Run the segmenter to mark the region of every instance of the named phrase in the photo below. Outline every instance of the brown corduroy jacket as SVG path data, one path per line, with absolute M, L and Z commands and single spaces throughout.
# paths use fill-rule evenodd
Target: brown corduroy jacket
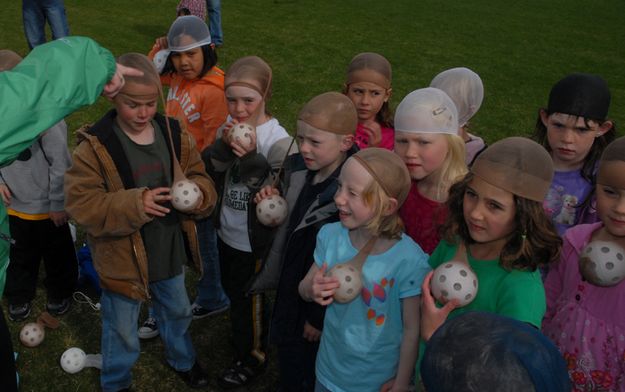
M 154 218 L 144 212 L 142 194 L 147 188 L 135 188 L 129 162 L 124 153 L 121 143 L 113 131 L 113 121 L 116 114 L 113 109 L 87 131 L 79 131 L 71 168 L 65 173 L 65 190 L 66 210 L 87 233 L 95 266 L 103 288 L 137 300 L 149 299 L 148 261 L 140 228 Z M 191 134 L 181 132 L 176 120 L 171 120 L 175 152 L 185 176 L 196 183 L 203 193 L 203 200 L 200 206 L 187 214 L 180 213 L 188 257 L 193 260 L 197 269 L 201 272 L 201 262 L 194 218 L 207 217 L 213 209 L 217 198 L 213 182 L 208 176 Z M 168 141 L 164 117 L 157 113 L 155 118 Z

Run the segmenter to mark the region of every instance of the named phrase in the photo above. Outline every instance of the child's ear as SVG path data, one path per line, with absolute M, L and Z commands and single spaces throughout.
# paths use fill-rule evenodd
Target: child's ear
M 386 90 L 386 95 L 384 101 L 385 102 L 389 102 L 387 101 L 391 98 L 392 94 L 392 88 L 390 88 Z
M 614 126 L 613 122 L 609 120 L 607 121 L 605 121 L 599 126 L 598 131 L 595 137 L 597 137 L 597 138 L 602 136 L 606 133 L 610 131 Z
M 343 89 L 342 91 L 344 95 L 347 95 L 348 91 L 348 86 L 350 86 L 346 83 L 343 84 Z
M 541 121 L 546 128 L 548 123 L 548 118 L 549 116 L 545 110 L 544 109 L 540 109 L 539 116 L 540 114 Z
M 384 212 L 384 216 L 388 216 L 391 215 L 397 211 L 399 207 L 399 204 L 396 198 L 391 198 L 387 199 L 389 201 L 385 208 Z
M 341 152 L 345 152 L 352 148 L 352 147 L 354 143 L 354 135 L 346 135 L 342 137 L 341 144 Z

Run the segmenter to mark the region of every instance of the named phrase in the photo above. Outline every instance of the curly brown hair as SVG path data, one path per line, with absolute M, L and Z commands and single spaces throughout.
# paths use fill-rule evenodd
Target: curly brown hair
M 532 271 L 541 266 L 547 265 L 558 260 L 562 241 L 555 230 L 551 221 L 545 213 L 541 203 L 514 195 L 514 201 L 516 210 L 515 219 L 516 229 L 505 244 L 499 257 L 499 263 L 505 270 L 527 270 Z M 450 188 L 449 197 L 446 203 L 449 213 L 448 218 L 441 228 L 441 235 L 443 239 L 451 243 L 456 243 L 460 240 L 467 245 L 476 243 L 471 237 L 463 214 L 463 199 L 467 188 L 474 175 L 469 172 L 465 177 Z

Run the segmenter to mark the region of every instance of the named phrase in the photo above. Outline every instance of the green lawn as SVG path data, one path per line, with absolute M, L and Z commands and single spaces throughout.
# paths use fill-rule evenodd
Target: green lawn
M 481 0 L 466 1 L 398 0 L 388 2 L 365 0 L 238 0 L 224 2 L 222 8 L 225 45 L 218 53 L 223 69 L 241 56 L 254 54 L 263 57 L 274 68 L 274 90 L 270 109 L 286 128 L 292 133 L 298 109 L 310 98 L 324 91 L 341 89 L 347 64 L 355 54 L 365 51 L 379 52 L 389 59 L 394 69 L 392 106 L 396 106 L 404 95 L 415 89 L 427 86 L 434 75 L 450 67 L 467 66 L 482 76 L 485 87 L 485 101 L 472 122 L 472 129 L 491 142 L 508 135 L 526 135 L 532 132 L 538 108 L 545 105 L 551 85 L 567 73 L 588 72 L 602 75 L 610 86 L 613 98 L 610 116 L 620 126 L 625 118 L 625 3 L 619 0 L 566 0 L 509 2 Z M 72 34 L 92 36 L 116 55 L 131 51 L 148 52 L 156 36 L 165 35 L 174 17 L 177 0 L 109 1 L 65 0 Z M 85 305 L 75 305 L 71 313 L 63 318 L 60 330 L 48 331 L 48 336 L 40 348 L 28 349 L 15 342 L 20 355 L 18 365 L 24 391 L 91 391 L 98 387 L 98 373 L 90 368 L 76 375 L 65 374 L 58 365 L 59 356 L 69 346 L 79 346 L 89 353 L 97 352 L 99 344 L 99 317 Z M 231 358 L 227 341 L 227 316 L 218 317 L 193 323 L 192 333 L 201 360 L 214 377 Z M 142 346 L 143 353 L 134 371 L 135 389 L 139 391 L 185 390 L 163 364 L 161 343 L 155 339 Z M 20 1 L 5 1 L 0 11 L 1 21 L 0 48 L 9 48 L 26 55 L 27 47 L 22 31 Z M 97 104 L 67 118 L 72 131 L 83 123 L 97 120 L 109 106 L 102 98 Z M 274 360 L 269 375 L 249 390 L 261 390 L 275 379 Z M 12 331 L 16 337 L 21 326 L 11 323 Z M 35 306 L 41 311 L 44 303 L 40 300 Z

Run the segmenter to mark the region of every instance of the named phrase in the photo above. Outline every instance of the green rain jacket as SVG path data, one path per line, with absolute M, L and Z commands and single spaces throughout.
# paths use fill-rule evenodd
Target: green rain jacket
M 101 93 L 105 84 L 113 77 L 116 67 L 114 56 L 90 38 L 82 37 L 66 37 L 37 47 L 19 64 L 10 71 L 0 72 L 0 120 L 2 124 L 0 131 L 0 166 L 5 166 L 11 163 L 20 153 L 31 145 L 40 133 L 46 130 L 63 118 L 82 106 L 94 103 Z M 0 202 L 0 297 L 4 290 L 8 263 L 10 236 L 6 210 L 4 204 Z

